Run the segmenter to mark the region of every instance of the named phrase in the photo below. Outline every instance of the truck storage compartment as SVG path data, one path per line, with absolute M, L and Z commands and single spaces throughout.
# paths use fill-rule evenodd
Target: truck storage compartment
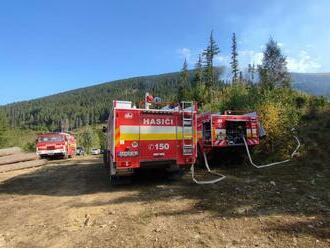
M 242 138 L 243 134 L 245 137 L 246 133 L 246 121 L 237 121 L 227 120 L 226 123 L 226 134 L 227 140 L 229 145 L 239 145 L 244 144 L 244 142 Z

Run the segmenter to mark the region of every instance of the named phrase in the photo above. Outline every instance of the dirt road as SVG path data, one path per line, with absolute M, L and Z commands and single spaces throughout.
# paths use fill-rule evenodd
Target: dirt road
M 146 174 L 134 177 L 131 184 L 111 187 L 103 170 L 100 159 L 89 159 L 53 162 L 43 168 L 31 169 L 0 174 L 0 247 L 330 247 L 330 198 L 329 193 L 330 183 L 328 170 L 321 170 L 317 173 L 309 169 L 308 165 L 295 165 L 258 171 L 247 166 L 232 168 L 225 168 L 220 171 L 229 177 L 219 184 L 206 186 L 194 185 L 188 172 L 182 179 L 175 182 L 168 181 L 164 175 L 153 176 Z

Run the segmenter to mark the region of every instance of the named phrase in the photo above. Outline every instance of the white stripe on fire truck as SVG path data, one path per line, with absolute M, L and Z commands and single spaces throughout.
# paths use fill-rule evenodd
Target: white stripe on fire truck
M 155 140 L 162 139 L 167 140 L 182 139 L 182 127 L 170 126 L 139 126 L 127 125 L 124 125 L 120 126 L 120 139 L 127 140 Z M 185 137 L 187 140 L 192 131 L 192 127 L 185 127 Z
M 142 133 L 140 134 L 149 133 L 176 133 L 176 127 L 174 126 L 137 126 L 124 125 L 120 126 L 120 133 L 128 133 L 133 134 Z

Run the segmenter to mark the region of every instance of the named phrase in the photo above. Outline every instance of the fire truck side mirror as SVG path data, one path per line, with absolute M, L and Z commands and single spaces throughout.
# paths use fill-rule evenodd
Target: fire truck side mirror
M 103 126 L 102 131 L 104 133 L 108 132 L 107 131 L 107 127 Z

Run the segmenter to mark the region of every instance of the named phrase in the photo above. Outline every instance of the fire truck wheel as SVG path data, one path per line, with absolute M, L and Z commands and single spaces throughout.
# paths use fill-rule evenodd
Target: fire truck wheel
M 168 169 L 167 172 L 167 176 L 169 180 L 177 180 L 181 179 L 184 174 L 184 168 L 178 167 L 175 169 Z
M 115 164 L 111 161 L 113 160 L 109 159 L 108 168 L 107 168 L 109 173 L 109 177 L 110 183 L 111 185 L 115 185 L 119 184 L 119 177 L 120 176 L 116 175 L 116 171 Z
M 109 169 L 110 167 L 110 159 L 111 159 L 108 151 L 106 150 L 103 154 L 103 162 L 104 168 Z
M 117 185 L 119 182 L 119 177 L 116 175 L 111 175 L 109 176 L 110 184 L 113 185 Z
M 204 167 L 205 165 L 204 159 L 201 147 L 198 145 L 197 150 L 197 154 L 196 165 L 198 165 L 200 167 Z

